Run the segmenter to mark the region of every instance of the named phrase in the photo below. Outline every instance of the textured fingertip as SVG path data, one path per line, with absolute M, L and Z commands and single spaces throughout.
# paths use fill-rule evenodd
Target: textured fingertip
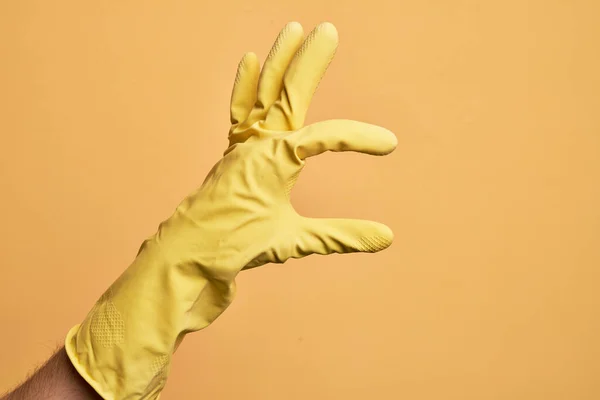
M 288 32 L 294 32 L 303 33 L 303 29 L 302 25 L 298 22 L 294 21 L 290 21 L 292 22 L 287 23 L 284 29 Z
M 396 148 L 398 144 L 398 140 L 396 136 L 392 131 L 386 130 L 387 134 L 385 135 L 385 139 L 382 147 L 384 150 L 384 155 L 393 152 Z
M 253 52 L 249 52 L 244 54 L 238 65 L 238 67 L 235 79 L 235 84 L 239 84 L 240 82 L 248 72 L 252 72 L 252 69 L 256 69 L 259 65 L 258 56 Z
M 336 28 L 332 23 L 328 22 L 321 22 L 315 29 L 316 33 L 317 31 L 319 35 L 325 35 L 329 37 L 331 39 L 337 42 L 339 38 L 338 32 Z
M 234 81 L 234 85 L 238 85 L 242 77 L 243 71 L 246 61 L 246 55 L 244 55 L 238 64 Z
M 304 33 L 302 25 L 297 22 L 291 22 L 286 24 L 277 37 L 275 42 L 270 51 L 267 57 L 268 60 L 273 58 L 281 51 L 282 47 L 287 48 L 291 47 L 295 49 L 300 43 L 303 37 Z M 290 47 L 289 39 L 293 39 L 290 41 L 293 43 L 298 42 Z M 284 43 L 288 42 L 287 47 Z
M 394 133 L 382 127 L 376 126 L 371 126 L 373 130 L 367 132 L 368 142 L 368 146 L 369 150 L 365 152 L 375 155 L 386 155 L 394 151 L 398 144 L 398 139 Z
M 370 232 L 364 236 L 359 239 L 356 247 L 358 251 L 362 252 L 373 253 L 381 251 L 387 248 L 392 244 L 394 237 L 393 233 L 391 229 L 385 225 L 377 223 L 375 226 L 374 232 Z
M 253 52 L 247 52 L 245 55 L 245 57 L 249 63 L 253 63 L 256 61 L 258 61 L 258 56 Z
M 238 65 L 231 96 L 230 107 L 230 121 L 232 125 L 237 124 L 246 119 L 250 112 L 255 101 L 256 96 L 256 92 L 260 71 L 260 64 L 257 55 L 252 52 L 247 52 L 242 58 Z
M 326 63 L 324 67 L 327 68 L 333 57 L 337 49 L 338 43 L 338 35 L 337 30 L 333 24 L 325 22 L 316 26 L 309 34 L 298 52 L 297 56 L 301 56 L 312 46 L 316 44 L 318 48 L 326 53 L 330 53 Z
M 260 67 L 260 63 L 257 54 L 253 52 L 247 52 L 244 57 L 244 66 L 246 70 L 255 70 Z

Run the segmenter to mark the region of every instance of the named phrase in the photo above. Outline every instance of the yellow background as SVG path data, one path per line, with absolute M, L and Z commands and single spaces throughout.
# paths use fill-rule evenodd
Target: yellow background
M 322 20 L 334 23 L 341 34 L 339 51 L 314 99 L 307 123 L 330 118 L 350 118 L 385 126 L 397 134 L 400 146 L 392 155 L 382 158 L 353 154 L 327 154 L 310 160 L 293 194 L 296 208 L 305 215 L 370 218 L 390 224 L 396 234 L 394 246 L 379 254 L 309 258 L 241 273 L 237 300 L 213 326 L 188 337 L 178 352 L 163 399 L 463 399 L 600 399 L 600 44 L 599 3 L 593 0 L 535 1 L 312 0 L 302 1 L 18 1 L 0 2 L 0 368 L 0 389 L 8 389 L 51 353 L 70 327 L 81 320 L 102 292 L 132 260 L 140 244 L 202 180 L 227 145 L 229 95 L 237 64 L 244 52 L 255 51 L 263 60 L 278 32 L 288 21 L 299 20 L 307 32 Z

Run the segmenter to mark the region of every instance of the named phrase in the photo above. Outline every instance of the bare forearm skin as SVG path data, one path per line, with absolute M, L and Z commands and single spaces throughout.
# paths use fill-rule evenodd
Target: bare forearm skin
M 71 363 L 63 346 L 42 366 L 35 371 L 27 380 L 11 392 L 4 395 L 0 400 L 37 400 L 41 399 L 48 400 L 103 400 L 85 381 L 78 373 Z

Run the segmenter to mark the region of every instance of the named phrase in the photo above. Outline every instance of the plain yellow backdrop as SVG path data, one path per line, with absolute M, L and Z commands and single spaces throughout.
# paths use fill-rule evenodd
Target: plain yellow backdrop
M 600 67 L 600 7 L 597 1 L 352 0 L 260 1 L 17 1 L 0 2 L 0 390 L 8 389 L 51 354 L 71 326 L 81 321 L 101 293 L 133 259 L 141 243 L 203 179 L 227 145 L 229 95 L 238 61 L 245 51 L 255 51 L 263 60 L 279 30 L 289 21 L 300 21 L 307 32 L 324 20 L 337 25 L 341 46 L 314 99 L 307 123 L 330 118 L 351 118 L 384 126 L 398 134 L 399 148 L 388 157 L 330 153 L 310 160 L 292 196 L 297 209 L 305 215 L 370 218 L 390 224 L 396 237 L 393 247 L 376 255 L 317 256 L 241 273 L 238 282 L 239 294 L 231 307 L 208 329 L 188 336 L 178 353 L 163 399 L 245 399 L 249 400 L 360 399 L 579 399 L 600 399 Z

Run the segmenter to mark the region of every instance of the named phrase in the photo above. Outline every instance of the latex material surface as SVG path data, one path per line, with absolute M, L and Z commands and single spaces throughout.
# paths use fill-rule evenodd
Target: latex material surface
M 254 53 L 247 53 L 240 63 L 231 98 L 231 127 L 228 146 L 222 158 L 212 169 L 201 186 L 182 201 L 171 217 L 162 223 L 156 233 L 145 241 L 133 263 L 103 295 L 83 322 L 70 331 L 66 340 L 67 351 L 76 368 L 105 399 L 153 399 L 158 397 L 168 376 L 172 354 L 186 334 L 206 327 L 224 311 L 235 297 L 235 277 L 241 270 L 316 254 L 375 252 L 388 248 L 393 238 L 390 228 L 378 222 L 361 220 L 309 218 L 299 215 L 291 205 L 289 194 L 307 159 L 327 151 L 351 151 L 383 156 L 394 150 L 397 143 L 395 135 L 381 127 L 350 120 L 330 120 L 303 126 L 310 101 L 337 48 L 337 31 L 331 23 L 318 25 L 305 39 L 299 23 L 290 23 L 280 33 L 261 72 Z

